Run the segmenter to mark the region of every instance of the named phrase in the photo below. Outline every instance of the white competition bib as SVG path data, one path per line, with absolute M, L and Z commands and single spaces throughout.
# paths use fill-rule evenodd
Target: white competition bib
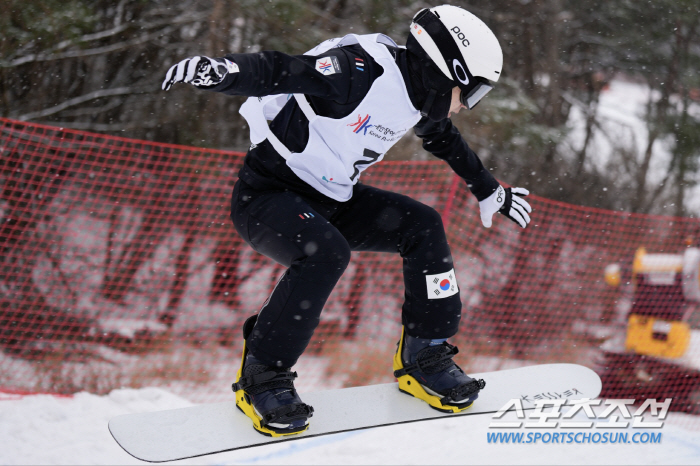
M 383 34 L 357 36 L 352 34 L 339 39 L 328 40 L 306 53 L 309 55 L 321 55 L 332 48 L 359 43 L 385 71 L 375 80 L 367 94 L 354 111 L 345 118 L 335 119 L 316 115 L 303 94 L 293 94 L 309 122 L 309 140 L 302 153 L 291 153 L 269 130 L 267 120 L 272 120 L 292 95 L 277 95 L 262 97 L 250 97 L 239 110 L 246 119 L 251 129 L 251 142 L 258 144 L 267 138 L 280 155 L 286 159 L 288 165 L 297 176 L 326 196 L 339 201 L 346 201 L 351 198 L 353 186 L 367 167 L 382 160 L 385 154 L 400 138 L 420 120 L 421 116 L 411 103 L 401 74 L 390 52 L 382 43 L 397 45 Z M 338 72 L 333 63 L 321 67 Z

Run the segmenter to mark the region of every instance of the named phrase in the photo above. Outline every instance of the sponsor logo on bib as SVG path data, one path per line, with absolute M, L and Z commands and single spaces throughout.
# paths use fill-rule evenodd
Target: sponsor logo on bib
M 369 128 L 374 126 L 369 124 L 371 117 L 368 113 L 364 118 L 360 115 L 358 115 L 358 119 L 356 123 L 349 124 L 346 126 L 354 127 L 353 132 L 357 134 L 361 134 L 366 135 Z M 361 131 L 365 131 L 362 134 Z

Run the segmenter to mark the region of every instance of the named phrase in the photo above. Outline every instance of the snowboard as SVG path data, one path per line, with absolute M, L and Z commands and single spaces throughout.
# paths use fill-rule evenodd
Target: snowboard
M 383 426 L 460 416 L 494 413 L 502 408 L 512 399 L 521 399 L 524 409 L 533 409 L 537 399 L 580 399 L 598 397 L 602 387 L 600 378 L 593 370 L 576 364 L 545 364 L 471 375 L 486 380 L 486 385 L 473 406 L 462 412 L 454 414 L 438 412 L 423 401 L 400 392 L 397 383 L 382 384 L 305 393 L 300 393 L 302 400 L 315 408 L 309 429 L 301 434 L 281 437 L 267 437 L 254 430 L 251 420 L 237 409 L 234 401 L 199 405 L 169 410 L 121 415 L 110 420 L 108 427 L 114 439 L 127 452 L 138 459 L 149 462 L 165 462 L 273 443 Z

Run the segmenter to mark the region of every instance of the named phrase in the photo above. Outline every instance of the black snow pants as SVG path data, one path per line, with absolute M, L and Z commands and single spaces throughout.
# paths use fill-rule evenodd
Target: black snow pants
M 254 250 L 288 267 L 263 305 L 253 331 L 247 342 L 247 348 L 259 359 L 271 366 L 292 367 L 310 342 L 327 299 L 349 263 L 352 251 L 366 251 L 396 253 L 402 256 L 405 291 L 405 299 L 402 310 L 402 321 L 408 335 L 424 338 L 447 338 L 456 334 L 461 316 L 461 303 L 459 293 L 437 299 L 430 299 L 430 275 L 447 273 L 453 269 L 453 262 L 440 215 L 436 210 L 409 197 L 357 183 L 350 201 L 338 202 L 325 197 L 313 198 L 282 189 L 256 189 L 239 180 L 233 191 L 231 216 L 237 232 Z

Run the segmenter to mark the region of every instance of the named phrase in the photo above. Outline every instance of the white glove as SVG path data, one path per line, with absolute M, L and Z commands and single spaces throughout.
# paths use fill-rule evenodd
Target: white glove
M 532 210 L 531 205 L 520 196 L 528 196 L 529 190 L 522 188 L 504 188 L 500 185 L 497 190 L 487 198 L 479 202 L 482 223 L 486 228 L 490 228 L 492 224 L 492 216 L 497 212 L 501 213 L 524 228 L 529 224 L 530 220 L 529 214 Z
M 161 88 L 166 91 L 176 82 L 188 83 L 201 88 L 206 88 L 214 86 L 222 82 L 225 77 L 230 73 L 234 73 L 239 71 L 238 66 L 233 62 L 224 58 L 213 59 L 205 56 L 195 56 L 183 60 L 169 69 Z

